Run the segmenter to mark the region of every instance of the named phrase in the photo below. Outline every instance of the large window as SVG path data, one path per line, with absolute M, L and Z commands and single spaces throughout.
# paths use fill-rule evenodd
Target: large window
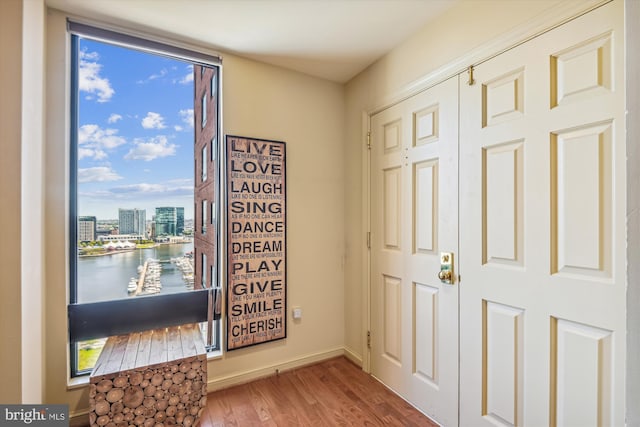
M 89 372 L 95 362 L 107 336 L 158 327 L 195 322 L 200 324 L 207 347 L 212 350 L 221 348 L 219 314 L 215 309 L 221 291 L 217 276 L 206 277 L 206 271 L 214 271 L 218 261 L 218 223 L 211 221 L 207 235 L 195 232 L 198 224 L 207 225 L 207 206 L 219 199 L 219 170 L 215 153 L 208 154 L 207 143 L 219 134 L 218 96 L 202 98 L 201 93 L 212 93 L 211 83 L 217 81 L 220 70 L 219 58 L 72 22 L 70 27 L 72 51 L 71 72 L 72 92 L 71 96 L 70 247 L 71 262 L 69 316 L 72 372 L 74 376 Z M 201 117 L 202 126 L 195 126 L 197 112 Z

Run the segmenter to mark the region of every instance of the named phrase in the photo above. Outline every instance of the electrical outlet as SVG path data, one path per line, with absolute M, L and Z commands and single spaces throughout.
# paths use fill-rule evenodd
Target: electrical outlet
M 299 307 L 295 307 L 292 312 L 293 314 L 293 318 L 296 319 L 301 319 L 302 317 L 302 309 Z

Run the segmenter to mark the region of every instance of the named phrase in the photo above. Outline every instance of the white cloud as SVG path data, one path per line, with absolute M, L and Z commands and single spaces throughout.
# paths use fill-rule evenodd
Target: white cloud
M 90 60 L 91 60 L 95 61 L 99 59 L 99 55 L 98 52 L 88 52 L 85 50 L 81 52 L 80 51 L 80 55 L 81 59 Z
M 158 113 L 152 112 L 148 112 L 146 117 L 141 122 L 143 128 L 148 129 L 163 129 L 166 127 L 164 123 L 164 118 Z
M 193 187 L 193 178 L 177 178 L 170 180 L 166 181 L 167 184 L 179 186 L 186 186 Z
M 183 76 L 178 82 L 179 84 L 186 85 L 192 83 L 194 79 L 193 72 L 192 72 Z
M 117 114 L 114 113 L 109 116 L 108 120 L 107 120 L 109 124 L 112 124 L 117 122 L 123 118 L 121 115 Z
M 144 193 L 163 192 L 167 189 L 164 185 L 158 184 L 141 183 L 137 184 L 130 184 L 112 188 L 110 191 L 114 193 Z
M 112 149 L 126 143 L 126 139 L 118 135 L 117 136 L 118 130 L 109 128 L 103 129 L 99 126 L 95 124 L 85 124 L 80 127 L 78 133 L 78 141 L 80 145 L 86 145 L 82 148 L 91 148 Z
M 107 153 L 100 149 L 86 148 L 80 147 L 78 150 L 78 158 L 79 160 L 87 157 L 96 160 L 102 160 L 108 157 Z
M 139 160 L 150 161 L 159 158 L 171 156 L 175 155 L 177 146 L 176 144 L 170 144 L 165 136 L 161 135 L 147 140 L 139 139 L 134 140 L 134 147 L 125 155 L 125 159 L 130 160 Z
M 86 99 L 93 99 L 93 95 L 97 95 L 97 102 L 102 103 L 109 101 L 115 92 L 110 83 L 108 78 L 102 77 L 100 73 L 103 66 L 97 62 L 99 56 L 97 52 L 80 51 L 80 55 L 78 76 L 79 90 L 90 94 Z
M 190 65 L 186 66 L 187 74 L 183 75 L 183 77 L 179 79 L 175 80 L 174 78 L 173 83 L 178 83 L 184 85 L 190 84 L 192 83 L 194 79 L 194 75 L 193 66 L 191 63 Z
M 135 83 L 141 84 L 145 84 L 151 81 L 164 77 L 168 74 L 168 69 L 164 68 L 158 73 L 150 75 L 147 79 L 143 80 L 139 80 Z
M 155 183 L 138 183 L 136 184 L 130 184 L 114 187 L 107 190 L 114 197 L 119 199 L 130 198 L 130 199 L 154 196 L 193 196 L 193 185 L 175 185 Z
M 78 168 L 78 182 L 81 183 L 98 182 L 115 181 L 123 178 L 110 168 L 112 167 L 105 166 L 100 167 L 82 168 Z
M 182 131 L 184 128 L 182 126 L 178 125 L 174 125 L 174 130 L 178 132 Z
M 194 126 L 194 110 L 192 109 L 184 109 L 179 111 L 179 115 L 181 118 L 182 122 L 192 127 Z

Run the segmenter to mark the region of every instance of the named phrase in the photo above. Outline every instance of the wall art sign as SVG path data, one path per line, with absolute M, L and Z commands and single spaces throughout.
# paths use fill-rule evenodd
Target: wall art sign
M 285 165 L 285 142 L 226 135 L 227 231 L 227 350 L 233 350 L 249 346 L 286 338 L 286 194 Z

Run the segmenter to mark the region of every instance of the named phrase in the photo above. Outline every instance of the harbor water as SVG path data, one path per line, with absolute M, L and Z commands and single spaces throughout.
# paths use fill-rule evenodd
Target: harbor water
M 160 261 L 162 267 L 160 282 L 162 286 L 160 294 L 182 292 L 187 290 L 181 271 L 176 264 L 169 261 L 173 258 L 183 257 L 187 252 L 193 251 L 193 242 L 183 244 L 164 244 L 153 248 L 139 249 L 100 256 L 78 257 L 77 269 L 78 273 L 78 303 L 85 303 L 130 298 L 127 289 L 130 278 L 138 278 L 138 266 L 142 266 L 149 257 Z

